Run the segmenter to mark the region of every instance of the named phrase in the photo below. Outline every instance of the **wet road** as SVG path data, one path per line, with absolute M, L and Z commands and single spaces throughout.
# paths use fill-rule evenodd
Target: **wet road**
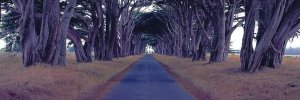
M 170 74 L 168 74 L 161 64 L 160 65 L 158 61 L 156 61 L 152 55 L 145 55 L 142 59 L 135 64 L 125 75 L 123 79 L 117 85 L 113 87 L 109 94 L 105 96 L 104 100 L 192 100 L 194 99 L 186 90 L 182 89 L 176 81 L 172 78 Z

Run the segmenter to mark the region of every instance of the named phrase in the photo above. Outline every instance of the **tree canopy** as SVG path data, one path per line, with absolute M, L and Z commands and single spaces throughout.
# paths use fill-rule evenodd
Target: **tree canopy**
M 210 63 L 221 63 L 227 60 L 228 54 L 230 51 L 231 38 L 234 31 L 239 27 L 243 27 L 244 31 L 240 56 L 241 60 L 241 70 L 251 73 L 264 68 L 265 66 L 274 68 L 281 65 L 287 42 L 299 34 L 300 24 L 300 0 L 29 0 L 25 1 L 19 0 L 1 0 L 1 30 L 0 37 L 4 39 L 7 43 L 5 51 L 13 51 L 22 52 L 24 66 L 28 67 L 37 63 L 44 63 L 54 65 L 65 66 L 66 48 L 72 45 L 76 54 L 77 62 L 91 62 L 94 60 L 102 60 L 109 61 L 113 58 L 123 57 L 131 55 L 142 54 L 148 44 L 155 48 L 156 53 L 175 56 L 192 58 L 193 61 L 202 60 L 209 60 Z M 150 7 L 152 11 L 145 11 Z M 70 43 L 65 42 L 70 39 Z M 209 53 L 209 59 L 206 58 Z M 253 47 L 254 43 L 257 46 Z

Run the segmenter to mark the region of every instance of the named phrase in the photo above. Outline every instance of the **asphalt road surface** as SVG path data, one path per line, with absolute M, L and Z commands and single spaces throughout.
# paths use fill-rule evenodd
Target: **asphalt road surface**
M 160 63 L 154 59 L 153 55 L 145 55 L 142 59 L 137 62 L 125 75 L 123 79 L 115 86 L 112 89 L 104 98 L 104 100 L 194 100 L 193 96 L 192 96 L 186 91 L 180 87 L 178 83 L 172 78 L 170 74 L 169 75 Z

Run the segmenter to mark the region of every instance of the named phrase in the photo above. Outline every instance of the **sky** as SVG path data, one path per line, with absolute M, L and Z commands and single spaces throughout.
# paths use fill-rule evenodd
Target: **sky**
M 6 42 L 1 39 L 0 40 L 0 49 L 4 48 L 6 44 L 4 43 Z

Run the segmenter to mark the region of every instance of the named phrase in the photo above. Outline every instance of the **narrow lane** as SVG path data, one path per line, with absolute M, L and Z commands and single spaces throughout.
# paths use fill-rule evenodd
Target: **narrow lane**
M 170 74 L 167 73 L 163 67 L 159 62 L 154 59 L 153 55 L 145 55 L 142 59 L 135 64 L 124 77 L 121 81 L 120 83 L 113 87 L 111 91 L 106 95 L 104 100 L 193 100 L 193 97 L 180 87 L 178 83 L 172 78 Z

